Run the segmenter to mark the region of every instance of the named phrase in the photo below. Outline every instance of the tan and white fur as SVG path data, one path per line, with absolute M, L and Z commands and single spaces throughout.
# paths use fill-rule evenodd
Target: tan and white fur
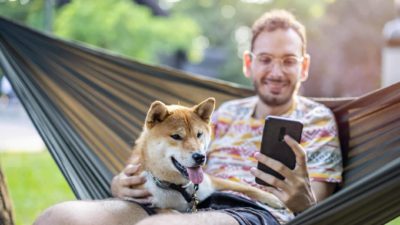
M 135 145 L 131 158 L 140 158 L 142 174 L 147 178 L 144 187 L 153 195 L 152 206 L 157 208 L 166 209 L 174 209 L 180 211 L 186 211 L 190 205 L 183 197 L 180 192 L 173 190 L 168 190 L 158 187 L 154 181 L 153 176 L 162 181 L 171 183 L 185 187 L 188 193 L 194 193 L 193 183 L 199 183 L 199 188 L 197 195 L 200 201 L 203 200 L 217 190 L 230 190 L 243 193 L 251 198 L 256 199 L 275 208 L 279 208 L 283 207 L 282 203 L 273 195 L 251 186 L 219 178 L 204 174 L 201 167 L 205 164 L 205 158 L 209 146 L 211 133 L 210 118 L 214 110 L 215 104 L 215 98 L 209 98 L 191 108 L 178 105 L 166 105 L 159 101 L 153 102 L 147 114 L 143 130 Z

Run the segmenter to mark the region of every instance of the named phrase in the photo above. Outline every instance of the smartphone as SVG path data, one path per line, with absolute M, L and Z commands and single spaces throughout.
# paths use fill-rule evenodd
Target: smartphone
M 301 122 L 281 117 L 273 116 L 268 116 L 265 121 L 260 152 L 276 160 L 281 162 L 289 168 L 294 169 L 296 162 L 296 158 L 294 153 L 287 143 L 283 139 L 285 135 L 288 135 L 295 140 L 300 143 L 302 133 L 303 125 Z M 274 170 L 263 164 L 258 163 L 258 169 L 263 171 L 276 177 L 282 180 L 285 178 L 283 176 Z M 270 185 L 261 180 L 256 177 L 256 183 L 263 185 L 271 186 Z

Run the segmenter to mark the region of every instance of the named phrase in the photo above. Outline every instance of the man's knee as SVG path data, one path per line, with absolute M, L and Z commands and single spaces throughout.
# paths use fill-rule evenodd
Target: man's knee
M 219 212 L 213 211 L 209 211 L 207 212 L 203 212 L 191 214 L 163 214 L 159 215 L 151 216 L 142 220 L 135 225 L 162 225 L 166 224 L 177 225 L 184 225 L 188 224 L 197 225 L 239 225 L 237 221 L 231 216 L 227 214 Z
M 34 223 L 34 225 L 45 225 L 56 224 L 60 225 L 67 224 L 76 224 L 74 220 L 74 214 L 71 207 L 72 206 L 71 202 L 64 202 L 66 203 L 61 203 L 53 206 L 47 209 L 40 215 L 39 216 Z
M 174 215 L 165 214 L 161 215 L 154 215 L 144 219 L 137 223 L 136 225 L 152 225 L 167 224 L 164 222 L 168 221 L 173 222 L 177 220 L 178 219 L 182 219 L 182 216 L 184 215 L 179 215 L 178 218 Z M 171 222 L 170 224 L 172 224 Z
M 148 216 L 147 214 L 139 205 L 120 200 L 114 200 L 90 201 L 73 201 L 61 203 L 47 209 L 39 216 L 34 224 L 39 225 L 57 224 L 58 225 L 72 224 L 80 225 L 103 224 L 132 224 Z

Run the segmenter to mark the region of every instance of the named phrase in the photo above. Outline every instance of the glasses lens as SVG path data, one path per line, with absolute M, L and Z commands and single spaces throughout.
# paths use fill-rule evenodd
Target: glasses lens
M 274 59 L 270 56 L 266 55 L 261 55 L 257 56 L 258 61 L 262 64 L 265 65 L 271 65 L 273 60 Z
M 296 57 L 286 57 L 282 59 L 282 62 L 283 66 L 288 67 L 292 67 L 298 65 L 300 60 Z
M 256 58 L 256 59 L 259 64 L 268 68 L 272 68 L 272 65 L 275 63 L 273 62 L 274 60 L 278 61 L 276 63 L 279 63 L 282 69 L 287 71 L 291 70 L 301 63 L 302 59 L 301 57 L 291 56 L 289 56 L 281 58 L 274 58 L 274 57 L 267 54 L 260 54 L 254 57 Z

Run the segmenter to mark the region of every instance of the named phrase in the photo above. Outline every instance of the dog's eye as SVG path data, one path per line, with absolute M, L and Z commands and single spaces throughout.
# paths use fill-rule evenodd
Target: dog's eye
M 172 138 L 175 140 L 182 140 L 182 137 L 178 134 L 175 134 L 171 135 L 171 139 Z
M 198 132 L 197 134 L 197 138 L 199 138 L 204 134 L 202 132 Z

